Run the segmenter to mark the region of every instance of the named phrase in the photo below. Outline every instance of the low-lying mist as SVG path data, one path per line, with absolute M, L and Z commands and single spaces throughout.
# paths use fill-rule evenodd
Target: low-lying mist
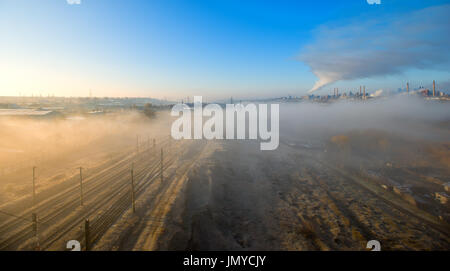
M 90 167 L 106 161 L 115 155 L 125 152 L 135 151 L 137 139 L 141 146 L 147 146 L 150 139 L 169 132 L 164 117 L 150 119 L 142 114 L 135 112 L 125 112 L 125 113 L 94 116 L 75 116 L 67 118 L 53 119 L 7 118 L 0 118 L 0 199 L 8 198 L 27 193 L 31 185 L 32 167 L 37 166 L 38 187 L 46 184 L 49 179 L 60 181 L 66 177 L 77 172 L 77 167 Z M 62 178 L 53 178 L 58 175 Z
M 349 165 L 353 165 L 355 161 L 361 162 L 363 156 L 372 163 L 374 159 L 382 163 L 389 161 L 403 162 L 409 165 L 419 165 L 421 160 L 429 160 L 421 164 L 426 166 L 436 162 L 445 170 L 450 169 L 450 108 L 446 102 L 429 101 L 415 97 L 398 96 L 390 98 L 362 101 L 340 101 L 332 103 L 296 103 L 280 105 L 280 144 L 293 144 L 306 149 L 318 150 L 324 159 L 331 158 L 342 161 L 346 159 Z M 118 154 L 130 153 L 135 150 L 137 137 L 142 146 L 148 144 L 150 139 L 168 135 L 174 120 L 169 111 L 158 112 L 157 118 L 150 119 L 137 112 L 126 112 L 87 117 L 76 117 L 61 119 L 0 118 L 0 203 L 5 200 L 29 193 L 33 166 L 37 166 L 38 187 L 45 184 L 44 180 L 55 180 L 54 176 L 60 175 L 59 181 L 76 173 L 78 167 L 91 167 L 104 162 Z
M 308 103 L 294 104 L 287 104 L 280 107 L 280 141 L 289 144 L 298 144 L 307 148 L 318 148 L 324 151 L 322 157 L 326 159 L 331 158 L 348 166 L 361 165 L 365 158 L 372 167 L 394 161 L 397 163 L 412 167 L 436 165 L 441 167 L 445 170 L 450 170 L 450 108 L 447 103 L 421 99 L 422 98 L 399 96 L 385 99 L 363 101 L 341 101 L 329 104 Z
M 364 102 L 342 101 L 329 104 L 310 103 L 292 104 L 286 104 L 280 107 L 280 138 L 312 139 L 325 138 L 338 134 L 353 131 L 378 130 L 417 140 L 425 140 L 448 141 L 450 137 L 449 123 L 450 119 L 450 106 L 446 103 L 442 103 L 434 101 L 428 101 L 414 97 L 397 97 L 387 99 L 371 100 Z

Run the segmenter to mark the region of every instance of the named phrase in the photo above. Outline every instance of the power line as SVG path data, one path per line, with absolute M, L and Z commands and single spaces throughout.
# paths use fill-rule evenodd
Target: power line
M 32 222 L 31 220 L 24 217 L 15 215 L 4 211 L 0 210 L 0 213 L 13 217 L 18 218 L 16 219 L 21 219 L 27 221 L 31 223 Z
M 29 219 L 25 217 L 16 215 L 0 210 L 0 213 L 13 217 L 19 219 L 26 221 L 30 223 L 36 223 L 31 219 Z M 42 225 L 50 226 L 51 225 L 43 222 L 37 221 L 35 222 Z

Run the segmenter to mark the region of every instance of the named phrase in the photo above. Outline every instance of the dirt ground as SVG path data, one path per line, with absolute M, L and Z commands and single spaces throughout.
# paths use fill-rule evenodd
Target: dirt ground
M 184 193 L 177 200 L 171 214 L 171 221 L 158 241 L 158 249 L 167 250 L 362 250 L 366 248 L 367 240 L 380 240 L 383 250 L 448 250 L 450 246 L 449 229 L 447 224 L 372 184 L 370 180 L 353 173 L 347 168 L 339 167 L 339 163 L 325 160 L 323 152 L 281 142 L 278 151 L 264 153 L 259 150 L 257 142 L 245 141 L 217 141 L 209 143 L 218 145 L 215 152 L 191 171 Z
M 407 137 L 397 131 L 408 131 L 408 123 L 402 121 L 403 128 L 393 132 L 386 129 L 344 129 L 329 126 L 311 129 L 304 133 L 295 130 L 299 124 L 282 123 L 279 148 L 273 151 L 260 151 L 260 142 L 253 140 L 174 140 L 170 138 L 170 122 L 165 117 L 151 122 L 133 116 L 109 118 L 77 123 L 33 123 L 35 134 L 27 137 L 29 123 L 0 123 L 12 129 L 1 133 L 3 162 L 0 183 L 0 210 L 15 216 L 0 213 L 0 250 L 66 250 L 67 240 L 79 240 L 83 249 L 100 250 L 365 250 L 368 240 L 379 240 L 382 250 L 450 250 L 449 206 L 434 199 L 435 192 L 443 192 L 450 175 L 449 122 L 419 122 L 418 131 L 427 130 L 433 137 L 416 136 Z M 39 169 L 36 205 L 31 204 L 31 167 L 35 163 Z M 80 204 L 79 166 L 83 167 L 83 205 Z M 38 217 L 37 235 L 32 230 L 31 217 L 34 212 Z M 29 150 L 11 155 L 11 150 Z M 89 234 L 86 235 L 86 219 L 89 220 Z M 35 157 L 44 148 L 46 155 Z

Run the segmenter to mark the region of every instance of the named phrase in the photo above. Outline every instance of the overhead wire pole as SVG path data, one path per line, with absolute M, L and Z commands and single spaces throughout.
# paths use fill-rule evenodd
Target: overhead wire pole
M 163 148 L 161 148 L 161 159 L 160 166 L 161 164 L 160 173 L 161 182 L 163 182 Z
M 37 167 L 33 166 L 33 172 L 32 177 L 33 181 L 32 179 L 33 185 L 33 192 L 32 199 L 33 209 L 35 206 L 36 202 L 36 198 L 35 183 L 35 172 L 36 168 Z
M 33 237 L 34 237 L 36 241 L 36 245 L 35 249 L 38 250 L 40 250 L 38 235 L 37 222 L 37 215 L 36 213 L 32 213 L 32 221 Z
M 132 163 L 131 170 L 131 197 L 133 213 L 135 213 L 135 200 L 134 183 L 134 163 Z
M 85 222 L 85 241 L 86 251 L 89 251 L 90 249 L 90 234 L 89 223 L 89 219 L 86 219 Z
M 136 139 L 136 143 L 137 155 L 139 152 L 139 137 L 137 134 Z
M 80 206 L 83 206 L 83 195 L 82 180 L 83 180 L 82 175 L 82 167 L 79 168 L 80 174 Z

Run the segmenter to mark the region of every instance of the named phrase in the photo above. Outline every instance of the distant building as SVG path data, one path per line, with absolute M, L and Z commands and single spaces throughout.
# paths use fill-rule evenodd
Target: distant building
M 49 110 L 45 110 L 25 109 L 0 109 L 0 117 L 52 117 L 56 115 L 57 115 L 57 113 L 53 111 Z

